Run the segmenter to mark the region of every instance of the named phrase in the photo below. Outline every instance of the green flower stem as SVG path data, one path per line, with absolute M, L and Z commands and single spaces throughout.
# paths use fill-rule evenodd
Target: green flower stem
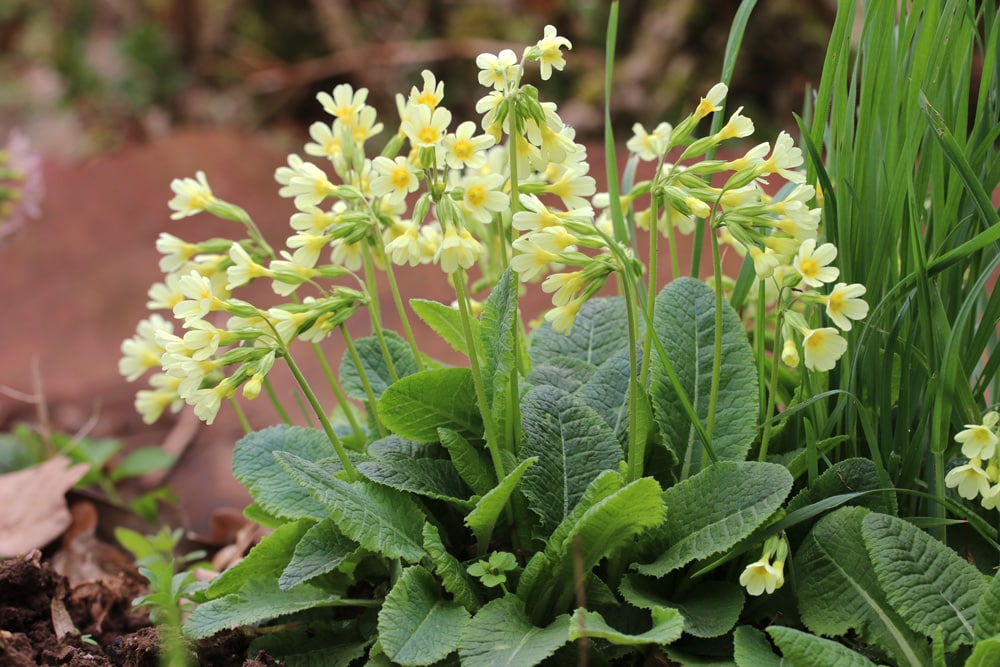
M 776 401 L 778 377 L 778 371 L 781 361 L 782 336 L 781 331 L 783 315 L 783 310 L 779 309 L 776 319 L 776 328 L 774 336 L 774 345 L 771 362 L 771 370 L 768 389 L 767 405 L 763 423 L 763 429 L 758 460 L 762 462 L 766 460 L 772 428 L 772 419 L 776 406 Z M 761 348 L 765 344 L 761 341 Z M 779 293 L 779 304 L 781 298 Z M 759 313 L 758 317 L 763 317 Z
M 718 238 L 713 225 L 709 225 L 713 265 L 715 292 L 715 311 L 712 376 L 706 427 L 706 434 L 710 439 L 713 434 L 720 384 L 723 329 L 722 317 L 723 299 L 722 269 Z
M 370 245 L 364 244 L 365 291 L 370 303 L 369 310 L 373 332 L 379 343 L 391 380 L 395 382 L 399 379 L 386 343 L 381 323 L 381 308 L 378 295 L 378 285 Z
M 265 375 L 263 383 L 264 388 L 271 402 L 282 421 L 286 424 L 291 424 L 292 422 L 276 393 L 272 383 L 271 383 L 269 378 Z
M 765 326 L 766 320 L 764 312 L 764 307 L 766 296 L 766 288 L 764 280 L 758 280 L 757 306 L 754 318 L 754 353 L 756 357 L 759 393 L 758 400 L 759 410 L 763 410 L 766 403 L 766 394 L 768 385 L 765 381 L 765 370 L 766 348 Z M 780 292 L 778 299 L 779 308 L 776 320 L 779 327 L 781 323 Z M 764 412 L 760 412 L 758 417 L 761 424 L 765 423 L 767 419 Z M 771 389 L 775 389 L 772 384 Z
M 517 123 L 516 105 L 517 89 L 509 93 L 507 97 L 508 109 L 507 119 L 509 131 L 509 156 L 508 160 L 510 176 L 510 210 L 512 215 L 520 210 L 517 147 L 518 130 Z M 508 243 L 513 243 L 513 225 L 509 230 L 501 228 L 500 239 L 500 251 L 501 265 L 505 270 L 508 265 Z
M 657 198 L 654 194 L 650 197 L 650 234 L 649 238 L 648 285 L 645 305 L 647 312 L 647 317 L 650 321 L 654 321 L 655 305 L 655 299 L 658 277 L 658 213 Z M 640 376 L 640 381 L 643 386 L 647 385 L 648 376 L 651 360 L 653 328 L 647 326 L 644 337 L 642 364 Z M 677 276 L 676 255 L 676 250 L 674 246 L 672 229 L 668 230 L 673 275 Z M 659 162 L 656 170 L 659 171 Z
M 455 290 L 464 331 L 472 375 L 486 434 L 486 444 L 489 451 L 496 475 L 498 480 L 502 480 L 506 474 L 500 451 L 500 444 L 486 395 L 482 374 L 471 329 L 468 296 L 464 280 L 464 271 L 459 270 L 451 274 Z
M 288 348 L 282 342 L 282 350 L 283 356 L 298 385 L 302 390 L 314 413 L 320 422 L 324 431 L 331 443 L 339 460 L 348 476 L 350 482 L 359 479 L 360 475 L 350 460 L 344 446 L 326 415 L 321 404 L 289 352 Z
M 393 265 L 386 256 L 385 265 L 385 271 L 395 306 L 400 317 L 401 324 L 412 351 L 418 372 L 424 370 L 424 365 L 422 357 L 409 321 L 408 315 L 403 303 L 394 274 Z M 380 235 L 375 235 L 378 243 L 380 251 L 385 257 L 383 241 Z
M 318 343 L 313 343 L 313 348 L 326 378 L 353 431 L 360 437 L 364 438 L 364 431 L 358 421 L 354 411 L 335 376 L 323 350 Z
M 240 424 L 246 434 L 252 433 L 253 429 L 249 423 L 245 413 L 235 395 L 229 396 L 229 400 Z
M 631 275 L 621 275 L 621 282 L 625 296 L 629 345 L 629 418 L 628 441 L 628 459 L 629 483 L 643 477 L 646 439 L 645 435 L 640 439 L 637 432 L 639 391 L 638 393 L 637 324 L 635 310 L 636 306 Z M 650 298 L 647 303 L 654 304 L 655 300 Z
M 388 434 L 378 415 L 377 405 L 377 401 L 366 371 L 365 371 L 353 340 L 348 331 L 345 324 L 341 324 L 340 328 L 352 360 L 356 368 L 367 398 L 370 416 L 375 423 L 379 432 L 380 437 L 384 437 Z

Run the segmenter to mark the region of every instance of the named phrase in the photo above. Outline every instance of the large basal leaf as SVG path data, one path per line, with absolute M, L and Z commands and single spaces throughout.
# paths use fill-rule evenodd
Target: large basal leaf
M 554 331 L 548 322 L 544 323 L 533 332 L 530 342 L 529 353 L 533 366 L 550 363 L 559 357 L 570 356 L 598 366 L 628 346 L 626 305 L 622 297 L 602 297 L 588 300 L 579 310 L 572 329 L 568 335 Z
M 456 602 L 464 606 L 468 611 L 473 613 L 479 609 L 481 605 L 476 584 L 461 563 L 451 554 L 447 550 L 436 527 L 429 523 L 425 523 L 423 529 L 424 548 L 429 555 L 434 568 L 434 572 L 441 581 L 442 588 L 453 596 Z
M 356 618 L 348 621 L 296 624 L 280 632 L 270 632 L 259 636 L 251 642 L 248 655 L 254 655 L 259 651 L 264 651 L 288 667 L 348 667 L 364 655 L 368 640 L 358 631 Z
M 332 520 L 326 519 L 312 526 L 302 537 L 295 546 L 293 556 L 279 577 L 279 587 L 286 590 L 321 575 L 334 571 L 358 548 L 358 544 L 341 533 Z
M 921 667 L 931 664 L 927 640 L 915 634 L 891 606 L 880 586 L 862 536 L 862 523 L 869 510 L 859 507 L 845 507 L 837 510 L 819 520 L 805 539 L 794 558 L 801 619 L 808 629 L 820 635 L 837 636 L 854 632 L 862 641 L 879 646 L 891 656 L 898 665 Z
M 249 492 L 259 506 L 271 515 L 287 519 L 307 518 L 322 519 L 328 515 L 326 509 L 297 484 L 275 463 L 273 451 L 291 451 L 301 457 L 314 462 L 334 455 L 334 449 L 327 436 L 318 430 L 294 426 L 278 425 L 248 434 L 237 441 L 233 454 L 233 472 L 235 477 Z
M 534 614 L 569 602 L 575 581 L 574 575 L 576 564 L 586 574 L 605 557 L 613 557 L 633 542 L 636 536 L 661 524 L 665 515 L 661 488 L 654 478 L 643 477 L 622 487 L 620 476 L 613 472 L 607 472 L 592 483 L 580 504 L 566 520 L 556 529 L 538 560 L 533 558 L 526 567 L 517 590 L 519 596 L 528 601 Z
M 499 484 L 479 499 L 472 511 L 465 517 L 465 522 L 472 531 L 476 539 L 479 553 L 484 554 L 493 530 L 508 501 L 524 474 L 538 459 L 530 458 L 523 461 L 513 470 L 504 477 Z
M 664 499 L 667 509 L 667 517 L 659 536 L 669 549 L 653 562 L 634 567 L 641 573 L 660 577 L 695 560 L 703 559 L 731 548 L 773 517 L 790 491 L 793 483 L 792 477 L 784 467 L 773 463 L 722 461 L 664 491 Z
M 195 640 L 205 638 L 227 629 L 247 625 L 253 625 L 263 621 L 314 608 L 337 606 L 355 606 L 356 600 L 346 599 L 306 583 L 287 591 L 279 589 L 277 577 L 251 578 L 238 592 L 202 603 L 193 611 L 184 626 L 184 633 Z
M 716 303 L 714 291 L 698 279 L 683 277 L 670 282 L 656 298 L 654 318 L 655 332 L 663 346 L 684 391 L 700 421 L 707 424 L 713 371 Z M 727 301 L 723 299 L 722 318 L 722 347 L 719 390 L 711 444 L 720 460 L 743 460 L 756 435 L 756 422 L 759 408 L 758 383 L 753 354 L 742 323 Z M 649 396 L 665 443 L 672 448 L 680 461 L 686 461 L 691 472 L 697 471 L 701 463 L 703 448 L 658 355 L 654 352 L 651 359 Z
M 377 336 L 370 336 L 353 341 L 363 370 L 377 400 L 394 381 Z M 394 332 L 385 330 L 383 336 L 397 379 L 417 372 L 417 365 L 410 346 L 403 338 Z M 349 351 L 345 351 L 340 366 L 340 381 L 345 392 L 349 397 L 365 402 L 367 397 L 360 374 L 352 356 Z
M 437 441 L 437 428 L 446 428 L 480 437 L 483 430 L 482 421 L 478 408 L 474 383 L 471 370 L 467 368 L 443 368 L 424 371 L 402 378 L 387 389 L 378 401 L 378 412 L 384 424 L 397 435 L 422 442 Z
M 315 524 L 310 520 L 304 519 L 281 526 L 262 539 L 241 561 L 214 579 L 210 587 L 202 592 L 202 597 L 208 600 L 239 592 L 249 582 L 255 579 L 277 579 L 292 559 L 296 547 L 300 541 Z
M 417 505 L 403 493 L 365 481 L 346 482 L 328 474 L 315 464 L 287 452 L 275 452 L 276 460 L 295 482 L 307 489 L 315 498 L 328 508 L 330 515 L 342 533 L 371 551 L 393 558 L 400 558 L 408 562 L 419 562 L 426 554 L 422 547 L 422 529 L 425 519 Z
M 398 490 L 449 502 L 463 508 L 469 508 L 473 504 L 467 500 L 469 493 L 452 463 L 448 460 L 431 458 L 415 458 L 398 455 L 391 455 L 380 459 L 360 462 L 357 466 L 358 471 L 373 482 Z
M 876 665 L 864 656 L 851 650 L 842 644 L 785 626 L 771 625 L 767 630 L 787 661 L 794 665 L 836 665 L 836 667 L 876 667 Z
M 452 430 L 444 428 L 438 428 L 438 435 L 441 445 L 445 448 L 456 471 L 465 483 L 478 495 L 482 495 L 488 492 L 496 482 L 495 476 L 490 465 L 482 454 L 465 438 L 460 434 Z
M 709 638 L 721 636 L 731 631 L 739 619 L 745 600 L 742 589 L 734 583 L 721 581 L 706 581 L 695 584 L 690 591 L 675 601 L 668 600 L 650 592 L 651 586 L 638 575 L 627 575 L 619 589 L 624 600 L 637 607 L 651 610 L 659 607 L 677 609 L 684 618 L 684 632 L 696 637 Z
M 669 644 L 681 637 L 685 620 L 676 609 L 664 608 L 656 608 L 652 609 L 653 627 L 641 634 L 631 634 L 620 631 L 610 626 L 599 612 L 587 610 L 581 607 L 574 612 L 570 621 L 570 639 L 574 641 L 584 636 L 604 640 L 612 644 L 631 646 L 654 644 L 660 646 Z
M 605 470 L 615 469 L 622 458 L 622 450 L 611 429 L 595 411 L 570 394 L 551 386 L 539 386 L 525 393 L 522 403 L 523 436 L 521 454 L 522 458 L 537 457 L 538 462 L 526 472 L 522 484 L 522 489 L 529 502 L 529 506 L 540 516 L 542 529 L 546 534 L 566 518 L 592 480 Z
M 785 509 L 789 513 L 827 498 L 843 494 L 870 491 L 883 488 L 874 463 L 871 459 L 857 457 L 845 459 L 836 463 L 817 478 L 815 482 L 792 498 Z M 849 501 L 853 505 L 863 506 L 873 511 L 894 515 L 896 511 L 895 496 L 890 492 L 858 496 L 857 500 Z
M 978 603 L 979 610 L 976 621 L 976 639 L 981 640 L 1000 634 L 1000 571 L 993 576 Z
M 470 618 L 470 614 L 459 603 L 441 600 L 434 576 L 422 567 L 414 566 L 405 569 L 393 587 L 386 596 L 378 616 L 379 641 L 386 655 L 396 664 L 417 666 L 428 665 L 442 659 L 457 648 L 459 640 Z
M 507 595 L 489 603 L 480 609 L 467 626 L 459 644 L 459 655 L 463 664 L 479 667 L 531 667 L 540 663 L 569 640 L 569 615 L 561 615 L 545 628 L 535 626 L 529 621 L 523 601 L 513 595 Z
M 1000 634 L 993 637 L 979 641 L 975 646 L 973 651 L 963 667 L 996 667 L 1000 662 Z
M 946 651 L 953 651 L 960 645 L 973 643 L 979 600 L 988 587 L 985 577 L 972 565 L 946 546 L 909 522 L 884 514 L 872 513 L 865 517 L 862 526 L 862 535 L 879 582 L 890 603 L 913 630 L 926 636 L 933 635 L 938 627 L 942 631 Z
M 627 442 L 628 412 L 628 394 L 630 375 L 630 357 L 627 347 L 605 361 L 589 379 L 575 394 L 580 400 L 594 409 L 605 421 L 614 433 L 619 434 L 620 441 Z M 621 434 L 626 437 L 621 441 Z
M 509 267 L 497 282 L 486 301 L 480 319 L 480 347 L 483 353 L 480 361 L 483 368 L 483 377 L 487 399 L 492 410 L 496 413 L 496 403 L 494 397 L 501 386 L 509 382 L 509 373 L 514 368 L 517 320 L 517 295 L 518 283 Z
M 773 652 L 770 642 L 763 632 L 749 626 L 740 626 L 733 632 L 734 648 L 734 661 L 738 667 L 783 667 L 783 660 Z
M 530 386 L 552 385 L 570 393 L 574 393 L 582 387 L 596 372 L 598 367 L 586 361 L 568 356 L 551 358 L 542 364 L 533 365 L 529 371 L 526 378 Z
M 467 356 L 468 352 L 466 339 L 459 309 L 434 301 L 416 298 L 409 301 L 411 307 L 418 317 L 446 341 L 455 350 Z M 470 319 L 473 341 L 478 341 L 479 320 Z

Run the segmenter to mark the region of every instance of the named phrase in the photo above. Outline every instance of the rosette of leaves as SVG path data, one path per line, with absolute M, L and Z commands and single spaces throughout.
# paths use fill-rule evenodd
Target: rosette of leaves
M 290 426 L 271 427 L 242 438 L 234 452 L 234 473 L 254 498 L 247 514 L 273 530 L 246 558 L 203 590 L 185 629 L 194 638 L 239 626 L 257 635 L 253 645 L 294 665 L 347 664 L 365 659 L 376 664 L 430 665 L 439 663 L 536 665 L 547 660 L 576 660 L 580 651 L 625 665 L 665 646 L 732 633 L 744 604 L 743 592 L 732 580 L 693 581 L 689 576 L 699 566 L 750 547 L 753 537 L 775 520 L 793 481 L 783 465 L 744 461 L 756 436 L 757 390 L 749 344 L 737 315 L 725 306 L 720 404 L 730 406 L 713 437 L 720 462 L 702 467 L 704 448 L 678 404 L 680 394 L 691 397 L 695 414 L 706 414 L 715 320 L 712 289 L 693 279 L 676 280 L 657 297 L 654 325 L 679 383 L 669 381 L 663 363 L 652 363 L 635 424 L 628 421 L 629 355 L 623 299 L 597 298 L 582 307 L 570 336 L 540 326 L 523 348 L 516 343 L 516 286 L 509 271 L 494 289 L 477 324 L 474 343 L 496 431 L 505 434 L 499 471 L 484 442 L 484 417 L 477 402 L 470 369 L 433 365 L 417 373 L 407 345 L 389 345 L 395 368 L 410 371 L 388 382 L 381 350 L 374 340 L 358 340 L 359 357 L 376 395 L 378 413 L 391 435 L 370 438 L 361 450 L 350 452 L 358 476 L 346 472 L 322 431 Z M 423 302 L 416 311 L 444 337 L 460 347 L 458 311 Z M 645 473 L 629 480 L 625 463 L 629 429 L 638 429 L 647 446 Z M 355 363 L 348 360 L 341 367 L 343 386 L 363 401 Z

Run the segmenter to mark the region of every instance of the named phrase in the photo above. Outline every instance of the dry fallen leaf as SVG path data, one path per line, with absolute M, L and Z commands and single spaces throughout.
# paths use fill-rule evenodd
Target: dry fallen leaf
M 0 475 L 0 553 L 0 557 L 12 557 L 44 546 L 59 536 L 70 525 L 71 519 L 64 495 L 88 470 L 87 464 L 72 465 L 67 457 L 57 456 L 36 466 L 16 472 Z

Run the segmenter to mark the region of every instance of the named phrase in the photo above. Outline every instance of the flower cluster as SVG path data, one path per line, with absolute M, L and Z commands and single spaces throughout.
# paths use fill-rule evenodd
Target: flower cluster
M 645 230 L 654 229 L 672 240 L 675 230 L 687 234 L 697 229 L 699 219 L 709 223 L 722 241 L 734 246 L 741 254 L 748 255 L 758 278 L 771 290 L 772 300 L 784 293 L 793 293 L 795 303 L 823 305 L 827 317 L 841 330 L 851 330 L 852 322 L 867 316 L 864 285 L 837 282 L 829 292 L 820 292 L 839 277 L 839 269 L 832 265 L 838 253 L 834 244 L 818 242 L 821 208 L 809 205 L 818 198 L 815 187 L 804 183 L 803 155 L 786 132 L 780 132 L 772 147 L 767 141 L 756 145 L 734 160 L 701 159 L 690 163 L 682 161 L 707 155 L 726 140 L 749 137 L 754 131 L 753 121 L 737 109 L 718 131 L 702 138 L 692 138 L 692 132 L 701 119 L 720 110 L 728 90 L 721 82 L 708 92 L 693 112 L 676 127 L 662 122 L 650 133 L 637 123 L 627 146 L 639 161 L 656 161 L 655 178 L 637 184 L 622 200 L 633 208 L 638 197 L 649 194 L 649 209 L 635 212 L 636 225 Z M 791 309 L 794 303 L 781 303 L 781 311 L 789 310 L 783 328 L 785 341 L 779 357 L 789 366 L 798 366 L 800 357 L 794 334 L 798 334 L 808 370 L 821 371 L 831 370 L 848 346 L 836 327 L 811 327 L 805 317 Z M 787 181 L 777 198 L 770 197 L 763 188 L 773 176 Z M 666 162 L 668 152 L 681 151 L 675 163 Z M 716 180 L 723 182 L 721 186 L 711 185 Z
M 40 217 L 41 212 L 41 201 L 44 195 L 44 186 L 41 160 L 41 156 L 34 151 L 24 134 L 15 129 L 10 132 L 5 143 L 0 148 L 0 243 L 23 226 L 27 219 Z
M 759 596 L 765 592 L 770 594 L 784 585 L 784 567 L 789 551 L 787 539 L 782 535 L 776 535 L 769 538 L 764 545 L 761 558 L 747 565 L 739 578 L 739 583 L 746 588 L 748 593 L 753 596 Z
M 1000 455 L 997 431 L 1000 415 L 995 410 L 985 413 L 981 424 L 967 424 L 964 429 L 955 436 L 955 441 L 961 444 L 961 452 L 969 461 L 952 469 L 945 477 L 945 483 L 948 488 L 956 488 L 960 496 L 969 500 L 979 497 L 981 505 L 986 509 L 997 509 L 1000 505 Z

